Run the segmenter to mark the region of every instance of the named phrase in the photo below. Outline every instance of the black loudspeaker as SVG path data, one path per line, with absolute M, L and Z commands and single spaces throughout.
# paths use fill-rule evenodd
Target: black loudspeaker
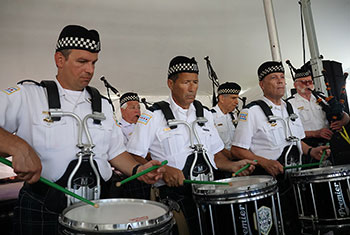
M 344 99 L 345 112 L 349 113 L 349 108 L 346 89 L 345 90 L 345 95 L 341 98 L 342 87 L 345 86 L 346 80 L 346 79 L 343 72 L 342 65 L 340 62 L 327 60 L 323 60 L 323 67 L 325 71 L 325 80 L 329 82 L 331 89 L 332 95 L 335 96 L 338 101 L 342 98 L 342 99 Z M 310 62 L 307 62 L 302 68 L 306 67 L 312 71 L 311 67 L 310 66 Z M 328 93 L 324 95 L 328 96 Z

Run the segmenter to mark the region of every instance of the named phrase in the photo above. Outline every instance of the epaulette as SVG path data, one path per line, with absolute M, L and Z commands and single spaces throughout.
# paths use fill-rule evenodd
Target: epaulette
M 284 100 L 285 102 L 289 100 L 294 99 L 296 97 L 293 95 Z
M 216 110 L 214 109 L 209 110 L 213 113 L 216 113 Z

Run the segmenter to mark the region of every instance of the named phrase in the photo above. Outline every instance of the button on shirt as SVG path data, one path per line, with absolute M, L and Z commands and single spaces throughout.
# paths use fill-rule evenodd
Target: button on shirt
M 168 165 L 176 168 L 182 170 L 185 164 L 187 158 L 193 151 L 190 147 L 190 137 L 188 128 L 184 124 L 180 124 L 174 129 L 170 129 L 167 124 L 164 116 L 161 110 L 155 110 L 154 112 L 146 110 L 139 118 L 133 133 L 128 143 L 127 148 L 128 152 L 140 156 L 145 157 L 149 151 L 152 155 L 152 159 L 161 161 L 168 160 Z M 201 128 L 197 123 L 195 128 L 199 136 L 200 140 L 207 152 L 212 165 L 215 166 L 214 155 L 215 154 L 223 149 L 224 145 L 219 136 L 217 131 L 214 126 L 212 115 L 208 110 L 204 109 L 204 117 L 208 119 L 208 122 Z M 171 97 L 166 101 L 170 104 L 170 108 L 177 120 L 183 120 L 187 122 L 192 126 L 192 122 L 196 119 L 196 111 L 193 104 L 191 104 L 188 110 L 183 109 L 175 103 Z M 198 142 L 194 137 L 194 143 Z
M 217 112 L 213 112 L 213 116 L 214 124 L 218 132 L 220 137 L 224 143 L 226 149 L 230 150 L 232 143 L 233 138 L 235 129 L 235 127 L 233 124 L 231 116 L 229 113 L 225 114 L 223 113 L 218 105 L 212 108 Z
M 76 147 L 78 136 L 78 128 L 76 120 L 68 116 L 62 117 L 60 121 L 50 122 L 43 121 L 48 116 L 42 112 L 48 110 L 48 105 L 46 89 L 37 85 L 25 83 L 27 84 L 20 85 L 0 91 L 0 126 L 9 132 L 14 133 L 26 141 L 36 152 L 40 158 L 42 165 L 41 177 L 42 176 L 52 181 L 57 181 L 64 173 L 70 161 L 77 159 L 76 155 L 80 149 Z M 102 99 L 102 112 L 106 115 L 106 120 L 102 120 L 100 124 L 93 124 L 93 119 L 88 119 L 87 124 L 93 143 L 95 146 L 92 151 L 95 153 L 95 159 L 98 165 L 99 170 L 104 180 L 108 180 L 112 174 L 111 166 L 108 161 L 125 151 L 126 149 L 122 141 L 123 135 L 113 118 L 111 107 L 105 99 Z M 88 114 L 92 113 L 90 94 L 84 89 L 82 92 L 63 89 L 57 80 L 56 81 L 58 88 L 62 111 L 74 112 L 82 119 Z M 88 143 L 85 134 L 83 134 L 83 143 Z
M 126 121 L 122 118 L 120 122 L 119 123 L 120 126 L 122 131 L 125 138 L 124 139 L 124 144 L 126 145 L 130 138 L 130 137 L 132 134 L 135 127 L 135 123 L 130 123 Z
M 275 124 L 270 124 L 262 109 L 257 104 L 247 109 L 243 109 L 240 114 L 238 125 L 235 131 L 232 145 L 252 151 L 254 154 L 268 159 L 277 160 L 281 154 L 285 146 L 290 145 L 290 142 L 286 141 L 285 125 L 284 125 L 282 120 L 277 120 Z M 275 105 L 265 97 L 261 99 L 266 102 L 271 109 L 274 116 L 281 117 L 287 121 L 288 115 L 285 102 L 283 100 L 281 105 Z M 305 137 L 304 130 L 300 118 L 298 118 L 294 121 L 289 121 L 292 135 L 301 139 Z M 293 107 L 293 111 L 297 114 L 296 108 Z
M 295 97 L 288 100 L 291 104 L 298 109 L 299 115 L 303 125 L 305 131 L 312 131 L 319 130 L 323 128 L 328 128 L 328 121 L 327 121 L 325 112 L 323 111 L 321 106 L 316 102 L 316 98 L 312 95 L 311 96 L 310 101 L 309 101 L 303 97 L 298 94 L 296 94 L 293 96 Z

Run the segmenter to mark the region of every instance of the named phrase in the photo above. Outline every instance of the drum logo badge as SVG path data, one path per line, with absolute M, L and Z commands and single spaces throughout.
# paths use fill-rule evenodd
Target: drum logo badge
M 333 182 L 334 186 L 334 188 L 335 192 L 334 192 L 336 199 L 337 197 L 338 206 L 337 210 L 340 217 L 345 217 L 349 215 L 349 209 L 347 205 L 346 204 L 342 191 L 341 184 L 337 182 Z
M 270 231 L 272 227 L 272 216 L 271 209 L 265 206 L 263 206 L 258 209 L 258 216 L 259 226 L 262 234 L 266 235 L 269 234 Z

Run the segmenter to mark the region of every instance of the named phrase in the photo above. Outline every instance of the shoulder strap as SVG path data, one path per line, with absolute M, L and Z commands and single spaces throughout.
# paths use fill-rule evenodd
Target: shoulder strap
M 167 124 L 169 120 L 174 120 L 175 118 L 172 111 L 171 111 L 169 103 L 168 103 L 165 101 L 160 101 L 155 103 L 149 108 L 151 111 L 158 110 L 160 109 L 165 117 Z M 173 129 L 177 128 L 177 125 L 174 125 L 169 128 Z
M 286 100 L 285 103 L 286 101 L 287 111 L 289 116 L 292 121 L 295 121 L 296 119 L 296 115 L 294 113 L 292 105 Z
M 58 90 L 57 85 L 54 81 L 50 80 L 44 80 L 40 82 L 40 84 L 41 86 L 46 88 L 48 96 L 48 98 L 49 110 L 54 109 L 60 109 L 61 107 L 60 103 Z M 62 118 L 58 117 L 52 117 L 52 120 L 54 121 L 58 121 Z
M 86 89 L 89 93 L 91 97 L 92 107 L 93 112 L 96 112 L 101 113 L 101 105 L 102 101 L 101 100 L 102 98 L 99 92 L 96 88 L 88 86 L 87 85 Z M 100 124 L 101 122 L 101 120 L 94 119 L 94 124 Z
M 196 100 L 195 99 L 193 103 L 196 110 L 196 116 L 197 118 L 202 117 L 204 117 L 204 113 L 203 106 L 200 101 Z M 205 123 L 198 122 L 198 123 L 199 126 L 203 126 L 204 124 Z

